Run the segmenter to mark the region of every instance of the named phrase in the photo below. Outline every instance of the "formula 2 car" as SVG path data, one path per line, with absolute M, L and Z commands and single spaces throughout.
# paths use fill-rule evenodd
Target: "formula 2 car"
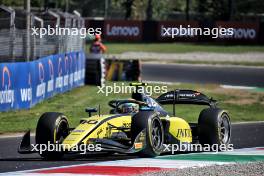
M 164 144 L 195 143 L 214 145 L 215 144 L 222 145 L 228 145 L 230 141 L 231 131 L 230 119 L 227 112 L 217 107 L 216 101 L 199 92 L 191 90 L 176 90 L 170 91 L 161 95 L 156 99 L 150 97 L 139 91 L 145 83 L 135 83 L 131 85 L 137 87 L 136 91 L 132 93 L 132 99 L 122 100 L 113 100 L 108 103 L 111 108 L 110 114 L 105 115 L 101 115 L 100 112 L 96 115 L 91 114 L 98 111 L 94 108 L 86 108 L 89 117 L 81 118 L 79 126 L 70 129 L 67 118 L 64 114 L 55 112 L 46 112 L 40 118 L 37 125 L 35 139 L 37 144 L 60 144 L 67 147 L 62 151 L 45 151 L 39 154 L 46 159 L 59 159 L 66 153 L 81 153 L 78 151 L 72 151 L 71 149 L 82 144 L 100 144 L 100 152 L 115 153 L 137 154 L 144 157 L 154 157 L 164 153 Z M 185 104 L 206 105 L 210 107 L 202 110 L 198 118 L 198 123 L 188 123 L 182 118 L 176 117 L 175 113 L 177 104 Z M 37 152 L 32 150 L 30 140 L 30 130 L 23 137 L 19 147 L 18 152 L 23 154 Z M 170 104 L 173 108 L 173 112 L 171 116 L 161 105 Z M 133 105 L 127 109 L 132 111 L 122 111 L 123 105 L 135 104 L 139 108 L 135 110 Z

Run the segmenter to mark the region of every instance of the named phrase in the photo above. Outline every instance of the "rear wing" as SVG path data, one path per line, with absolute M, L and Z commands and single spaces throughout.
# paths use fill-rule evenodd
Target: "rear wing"
M 214 100 L 199 92 L 191 90 L 175 90 L 163 94 L 156 99 L 157 102 L 161 104 L 190 104 L 203 105 L 207 105 L 211 107 L 216 107 L 216 100 Z

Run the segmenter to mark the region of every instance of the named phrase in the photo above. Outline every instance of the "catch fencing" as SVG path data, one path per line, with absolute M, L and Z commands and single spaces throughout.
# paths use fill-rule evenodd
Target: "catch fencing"
M 30 61 L 38 59 L 42 57 L 60 53 L 66 53 L 74 51 L 83 51 L 85 42 L 79 35 L 45 35 L 41 37 L 38 35 L 32 35 L 33 31 L 31 28 L 39 28 L 43 27 L 47 28 L 48 25 L 55 28 L 56 26 L 61 27 L 66 27 L 72 30 L 71 28 L 80 28 L 84 27 L 84 19 L 78 15 L 60 12 L 61 11 L 51 11 L 31 13 L 30 16 L 30 30 L 27 29 L 26 18 L 27 14 L 22 10 L 15 10 L 9 7 L 0 6 L 0 62 L 17 62 Z

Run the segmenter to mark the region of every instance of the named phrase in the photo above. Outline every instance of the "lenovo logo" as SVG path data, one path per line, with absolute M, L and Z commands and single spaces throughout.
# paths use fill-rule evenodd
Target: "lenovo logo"
M 242 39 L 252 39 L 256 38 L 256 33 L 255 29 L 249 29 L 237 28 L 239 29 L 234 29 L 234 38 L 240 39 L 244 38 Z
M 255 39 L 257 36 L 257 31 L 255 29 L 249 28 L 233 28 L 233 30 L 234 34 L 232 35 L 222 35 L 221 38 L 227 38 L 242 39 Z
M 115 25 L 111 26 L 110 24 L 107 24 L 106 29 L 106 34 L 109 36 L 133 36 L 135 37 L 140 35 L 140 30 L 138 26 L 119 26 Z

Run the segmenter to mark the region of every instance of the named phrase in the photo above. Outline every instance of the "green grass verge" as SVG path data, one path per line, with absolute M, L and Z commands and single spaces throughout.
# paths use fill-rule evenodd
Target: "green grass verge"
M 60 94 L 39 104 L 28 110 L 24 110 L 5 112 L 0 112 L 0 133 L 11 132 L 20 132 L 29 129 L 35 129 L 39 116 L 43 113 L 49 111 L 49 112 L 54 111 L 61 112 L 69 117 L 70 125 L 75 127 L 79 122 L 80 118 L 87 117 L 87 115 L 84 111 L 85 107 L 94 107 L 100 104 L 102 113 L 108 113 L 110 109 L 107 104 L 109 100 L 118 99 L 129 98 L 130 94 L 113 94 L 106 96 L 103 94 L 97 94 L 98 88 L 95 86 L 82 86 L 64 94 Z M 263 115 L 264 103 L 264 92 L 254 92 L 238 90 L 233 90 L 223 89 L 216 85 L 192 84 L 182 84 L 174 85 L 169 85 L 167 90 L 177 89 L 175 88 L 193 89 L 201 91 L 210 96 L 212 96 L 219 101 L 219 106 L 229 111 L 232 121 L 260 121 L 264 119 Z M 189 121 L 196 122 L 200 111 L 200 110 L 205 107 L 197 106 L 177 105 L 176 112 L 177 110 L 177 116 L 182 117 Z M 172 109 L 171 107 L 165 106 L 170 112 Z M 152 95 L 155 97 L 159 95 Z
M 124 52 L 130 52 L 128 51 L 139 52 L 148 52 L 169 53 L 177 53 L 198 52 L 206 52 L 227 53 L 236 53 L 255 52 L 264 52 L 264 48 L 263 46 L 259 46 L 251 45 L 253 46 L 245 45 L 242 46 L 238 45 L 235 46 L 231 45 L 230 46 L 224 45 L 199 44 L 185 43 L 107 43 L 104 45 L 106 45 L 108 49 L 107 53 L 112 54 L 120 54 Z M 87 45 L 87 50 L 89 50 L 90 45 Z
M 264 59 L 263 62 L 245 62 L 241 61 L 237 62 L 227 61 L 199 61 L 183 60 L 163 60 L 161 61 L 170 64 L 170 63 L 179 64 L 195 64 L 200 65 L 198 64 L 215 65 L 228 65 L 245 66 L 254 66 L 263 67 L 264 65 Z M 142 62 L 159 62 L 158 60 L 152 59 L 147 59 L 149 60 L 145 60 Z

